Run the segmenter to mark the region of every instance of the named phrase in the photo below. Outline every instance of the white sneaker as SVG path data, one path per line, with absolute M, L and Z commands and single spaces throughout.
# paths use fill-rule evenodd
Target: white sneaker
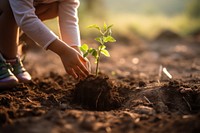
M 19 82 L 23 83 L 27 83 L 31 81 L 31 77 L 29 73 L 27 72 L 22 63 L 22 62 L 19 57 L 15 57 L 17 58 L 13 60 L 15 61 L 12 61 L 12 64 L 11 62 L 7 60 L 7 62 L 10 62 L 12 69 L 13 67 L 12 72 L 16 77 L 19 81 Z
M 6 88 L 10 88 L 14 87 L 18 84 L 18 80 L 11 71 L 11 66 L 7 63 L 6 62 L 4 58 L 3 58 L 1 54 L 0 55 L 0 89 L 3 88 L 1 89 Z

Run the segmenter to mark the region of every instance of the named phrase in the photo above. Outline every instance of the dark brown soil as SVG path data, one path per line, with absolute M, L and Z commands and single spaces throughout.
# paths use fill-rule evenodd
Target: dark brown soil
M 99 77 L 90 76 L 86 79 L 82 81 L 78 81 L 65 74 L 65 72 L 59 59 L 55 55 L 50 52 L 32 51 L 28 51 L 26 56 L 25 65 L 28 71 L 32 74 L 33 78 L 32 82 L 27 84 L 20 84 L 16 87 L 9 90 L 0 87 L 0 133 L 80 133 L 84 132 L 107 133 L 131 133 L 135 132 L 140 133 L 196 133 L 200 131 L 200 57 L 199 41 L 196 38 L 180 39 L 171 41 L 163 40 L 150 42 L 141 40 L 140 45 L 132 44 L 123 44 L 123 39 L 114 45 L 109 47 L 111 58 L 102 58 L 100 68 L 102 73 Z M 160 72 L 161 65 L 166 68 L 173 78 L 169 79 L 164 72 Z
M 176 33 L 169 30 L 165 30 L 161 32 L 156 38 L 157 41 L 167 40 L 165 39 L 170 40 L 174 40 L 181 39 L 181 36 Z
M 83 107 L 90 110 L 104 111 L 108 111 L 110 110 L 119 108 L 122 104 L 125 99 L 126 96 L 122 96 L 118 90 L 122 88 L 117 87 L 116 83 L 111 81 L 108 76 L 102 75 L 98 76 L 90 75 L 84 80 L 76 84 L 74 92 L 74 97 L 73 101 L 78 104 L 82 105 L 82 107 Z

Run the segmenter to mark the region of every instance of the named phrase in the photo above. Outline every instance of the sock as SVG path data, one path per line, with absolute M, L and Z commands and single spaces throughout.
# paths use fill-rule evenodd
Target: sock
M 6 62 L 11 64 L 12 65 L 16 63 L 17 59 L 17 58 L 13 59 L 6 60 Z

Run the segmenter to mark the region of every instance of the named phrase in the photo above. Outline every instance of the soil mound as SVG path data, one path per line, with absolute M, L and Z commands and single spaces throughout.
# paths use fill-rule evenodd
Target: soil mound
M 168 30 L 165 30 L 161 32 L 155 39 L 156 41 L 165 40 L 176 40 L 181 39 L 181 36 L 178 34 L 172 31 Z
M 106 111 L 118 108 L 119 107 L 120 107 L 123 102 L 124 98 L 120 96 L 119 89 L 120 88 L 116 88 L 115 84 L 106 76 L 98 76 L 96 77 L 92 75 L 91 75 L 84 80 L 77 83 L 76 85 L 74 93 L 74 99 L 73 101 L 78 104 L 82 105 L 82 107 L 87 109 L 94 110 L 102 111 L 104 110 Z

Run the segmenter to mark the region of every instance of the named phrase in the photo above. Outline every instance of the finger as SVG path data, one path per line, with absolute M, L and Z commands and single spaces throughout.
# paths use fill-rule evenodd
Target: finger
M 82 62 L 89 72 L 91 72 L 91 66 L 89 60 L 87 58 L 83 58 L 87 61 L 86 62 Z
M 78 58 L 81 63 L 83 63 L 83 65 L 85 65 L 85 68 L 88 61 L 86 57 L 85 59 L 82 54 L 78 53 Z
M 80 78 L 82 79 L 86 77 L 87 76 L 78 66 L 74 68 L 73 68 L 76 73 L 79 77 Z
M 90 74 L 91 71 L 90 62 L 82 62 L 82 63 L 89 72 Z
M 87 58 L 83 58 L 81 55 L 79 59 L 82 60 L 80 61 L 86 63 L 87 62 Z
M 87 68 L 91 74 L 92 69 L 91 71 L 91 65 L 89 61 L 88 61 L 86 65 L 87 65 Z
M 85 75 L 89 75 L 89 71 L 82 62 L 82 61 L 87 62 L 82 56 L 79 56 L 80 62 L 78 64 L 79 69 L 80 67 L 80 71 L 81 69 L 83 73 L 84 71 Z
M 71 69 L 66 69 L 66 72 L 70 75 L 77 79 L 78 78 L 78 74 L 77 76 L 76 73 Z

